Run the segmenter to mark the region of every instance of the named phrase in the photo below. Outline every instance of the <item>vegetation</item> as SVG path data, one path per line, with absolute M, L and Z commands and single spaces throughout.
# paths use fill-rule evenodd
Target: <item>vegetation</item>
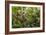
M 18 7 L 20 6 L 16 7 L 18 6 L 13 6 L 12 9 L 12 28 L 25 28 L 36 27 L 40 27 L 40 8 L 38 7 Z

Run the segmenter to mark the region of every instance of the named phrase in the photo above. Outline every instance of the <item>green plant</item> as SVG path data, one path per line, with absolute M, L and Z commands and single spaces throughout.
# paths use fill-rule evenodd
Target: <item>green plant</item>
M 40 27 L 40 8 L 38 7 L 21 7 L 13 6 L 12 9 L 12 27 L 15 28 L 26 28 L 29 27 L 27 28 L 32 27 Z

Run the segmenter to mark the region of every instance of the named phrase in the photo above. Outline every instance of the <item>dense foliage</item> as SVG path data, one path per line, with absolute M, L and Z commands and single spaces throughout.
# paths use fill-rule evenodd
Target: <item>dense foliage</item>
M 39 27 L 40 25 L 40 8 L 38 7 L 25 7 L 13 6 L 12 9 L 12 28 L 24 28 L 35 27 Z

